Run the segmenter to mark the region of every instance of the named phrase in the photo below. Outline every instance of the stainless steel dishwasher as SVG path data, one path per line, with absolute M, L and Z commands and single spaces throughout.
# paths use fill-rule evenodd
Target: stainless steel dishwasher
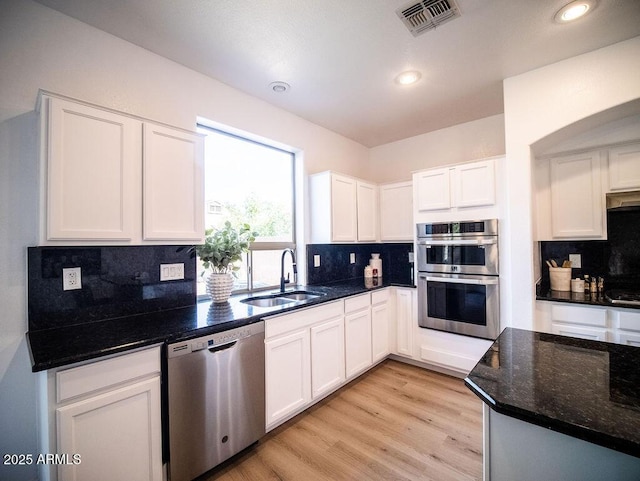
M 247 326 L 182 342 L 167 345 L 167 361 L 169 448 L 169 472 L 171 481 L 189 481 L 214 467 L 255 442 L 265 434 L 265 414 L 264 321 Z

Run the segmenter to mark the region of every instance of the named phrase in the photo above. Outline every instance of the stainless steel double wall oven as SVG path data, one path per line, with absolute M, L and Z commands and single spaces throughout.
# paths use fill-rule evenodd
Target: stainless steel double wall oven
M 486 339 L 496 339 L 500 331 L 499 320 L 498 219 L 426 224 L 417 224 L 417 241 L 419 326 Z

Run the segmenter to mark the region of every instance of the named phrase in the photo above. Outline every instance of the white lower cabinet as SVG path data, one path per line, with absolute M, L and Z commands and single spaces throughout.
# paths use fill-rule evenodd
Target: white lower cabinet
M 572 337 L 630 345 L 640 347 L 640 310 L 631 308 L 618 308 L 603 306 L 593 306 L 545 301 L 536 301 L 536 329 L 553 333 Z
M 640 310 L 622 309 L 613 309 L 609 311 L 610 318 L 615 328 L 615 342 L 622 344 L 640 347 Z
M 383 359 L 390 353 L 390 341 L 389 330 L 390 326 L 389 299 L 389 289 L 384 289 L 379 291 L 375 291 L 371 293 L 371 316 L 372 360 L 374 363 Z
M 161 437 L 160 408 L 160 377 L 150 379 L 64 406 L 56 410 L 58 427 L 58 453 L 77 454 L 77 463 L 61 464 L 59 470 L 59 480 L 78 480 L 109 481 L 117 479 L 161 480 L 160 441 Z
M 339 318 L 311 327 L 311 364 L 312 398 L 315 399 L 331 391 L 345 381 L 345 354 L 344 331 L 344 319 L 341 315 Z
M 403 356 L 412 358 L 414 355 L 413 349 L 414 343 L 413 328 L 414 324 L 413 307 L 413 303 L 414 289 L 395 288 L 396 304 L 396 347 L 394 353 Z
M 271 430 L 342 386 L 347 382 L 369 369 L 373 364 L 386 358 L 390 351 L 390 332 L 394 323 L 388 307 L 393 306 L 390 289 L 380 289 L 369 293 L 357 295 L 317 306 L 267 318 L 265 324 L 266 430 Z
M 310 337 L 309 330 L 305 329 L 283 336 L 265 342 L 265 356 L 266 368 L 265 372 L 266 402 L 266 422 L 268 427 L 304 406 L 311 400 L 311 374 Z
M 155 347 L 103 360 L 46 372 L 41 378 L 44 382 L 40 406 L 42 415 L 48 420 L 43 426 L 42 438 L 47 447 L 46 452 L 66 456 L 66 462 L 56 466 L 48 465 L 41 466 L 40 479 L 63 481 L 133 479 L 143 481 L 162 481 L 162 445 L 160 367 L 160 347 Z
M 370 297 L 368 293 L 363 295 L 357 296 L 345 300 L 345 343 L 346 365 L 346 374 L 347 378 L 351 378 L 367 369 L 372 363 L 372 341 L 371 320 Z
M 345 378 L 344 359 L 344 301 L 340 300 L 318 306 L 270 317 L 265 320 L 265 379 L 266 427 L 268 431 L 300 412 L 313 402 L 337 388 L 343 383 Z
M 551 332 L 555 334 L 587 339 L 602 341 L 608 341 L 607 314 L 606 309 L 597 307 L 586 307 L 564 304 L 553 304 L 551 307 Z

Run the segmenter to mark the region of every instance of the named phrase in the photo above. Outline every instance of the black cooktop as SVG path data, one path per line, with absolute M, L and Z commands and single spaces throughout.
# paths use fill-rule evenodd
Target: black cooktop
M 614 289 L 605 293 L 605 298 L 613 304 L 630 305 L 640 305 L 640 291 L 619 289 Z

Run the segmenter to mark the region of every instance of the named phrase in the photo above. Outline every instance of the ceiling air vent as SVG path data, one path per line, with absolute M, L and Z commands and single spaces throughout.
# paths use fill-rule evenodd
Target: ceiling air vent
M 424 0 L 419 2 L 413 2 L 402 7 L 396 10 L 396 13 L 407 27 L 414 37 L 439 26 L 461 15 L 459 9 L 453 0 Z

